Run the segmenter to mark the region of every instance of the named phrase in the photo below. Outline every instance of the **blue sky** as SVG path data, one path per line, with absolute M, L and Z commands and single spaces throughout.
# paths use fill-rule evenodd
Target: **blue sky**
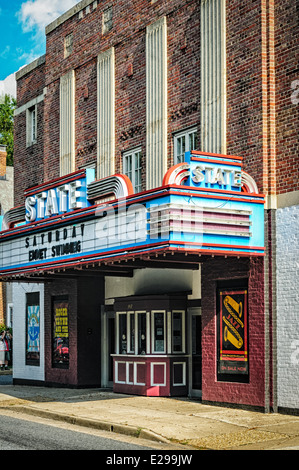
M 0 0 L 0 94 L 6 92 L 14 79 L 14 73 L 38 57 L 46 52 L 45 40 L 45 26 L 76 4 L 79 0 Z

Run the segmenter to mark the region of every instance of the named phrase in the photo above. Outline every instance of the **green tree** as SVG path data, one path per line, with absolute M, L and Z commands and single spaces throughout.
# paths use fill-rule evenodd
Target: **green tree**
M 7 146 L 7 165 L 12 167 L 13 163 L 14 141 L 14 111 L 16 107 L 16 99 L 6 93 L 4 96 L 0 96 L 0 144 Z

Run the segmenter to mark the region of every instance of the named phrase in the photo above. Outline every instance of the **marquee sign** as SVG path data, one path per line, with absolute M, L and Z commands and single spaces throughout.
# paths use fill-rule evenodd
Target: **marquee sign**
M 87 208 L 90 204 L 87 198 L 87 190 L 88 184 L 92 182 L 95 178 L 95 172 L 92 168 L 86 170 L 77 172 L 49 183 L 25 191 L 26 200 L 25 201 L 25 207 L 26 211 L 25 218 L 26 223 L 43 220 L 52 216 L 63 214 L 73 211 L 80 208 Z
M 129 256 L 134 257 L 163 250 L 175 252 L 236 256 L 259 256 L 264 254 L 264 197 L 258 192 L 254 181 L 242 171 L 242 158 L 194 152 L 186 155 L 186 161 L 171 168 L 166 174 L 161 187 L 134 195 L 131 183 L 125 175 L 115 175 L 96 182 L 92 171 L 83 170 L 26 191 L 23 223 L 20 219 L 21 209 L 11 211 L 6 218 L 6 230 L 0 232 L 0 277 L 17 276 L 26 273 L 45 271 L 58 267 L 66 267 L 94 261 L 123 259 Z
M 163 184 L 172 184 L 185 185 L 199 189 L 226 192 L 239 192 L 243 191 L 258 194 L 258 189 L 255 182 L 252 177 L 242 170 L 242 157 L 203 153 L 203 152 L 192 151 L 185 154 L 185 161 L 176 165 L 168 170 L 163 180 Z

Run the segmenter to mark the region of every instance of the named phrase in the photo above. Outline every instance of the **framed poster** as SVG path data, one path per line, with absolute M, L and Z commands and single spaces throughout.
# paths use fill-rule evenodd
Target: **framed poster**
M 26 365 L 30 365 L 39 366 L 40 364 L 40 305 L 39 292 L 34 293 L 27 293 L 26 296 Z
M 53 299 L 53 318 L 52 341 L 52 366 L 59 368 L 69 368 L 69 305 L 67 297 L 57 297 Z
M 249 372 L 248 353 L 248 322 L 247 299 L 248 293 L 247 289 L 238 288 L 232 289 L 218 289 L 218 336 L 217 340 L 218 346 L 218 367 L 217 369 L 218 375 L 224 375 L 228 381 L 228 375 L 235 376 L 236 380 L 238 376 L 248 376 Z

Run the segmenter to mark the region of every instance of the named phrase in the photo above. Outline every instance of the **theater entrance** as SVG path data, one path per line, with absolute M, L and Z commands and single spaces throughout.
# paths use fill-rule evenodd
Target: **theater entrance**
M 102 345 L 101 352 L 102 362 L 101 366 L 102 370 L 101 379 L 101 384 L 103 388 L 113 388 L 113 357 L 112 355 L 115 351 L 115 312 L 110 310 L 106 311 L 103 306 L 103 309 L 101 317 L 101 341 Z
M 202 354 L 201 339 L 202 335 L 201 308 L 189 308 L 188 311 L 189 324 L 190 352 L 189 375 L 189 395 L 196 398 L 201 398 L 202 392 Z

